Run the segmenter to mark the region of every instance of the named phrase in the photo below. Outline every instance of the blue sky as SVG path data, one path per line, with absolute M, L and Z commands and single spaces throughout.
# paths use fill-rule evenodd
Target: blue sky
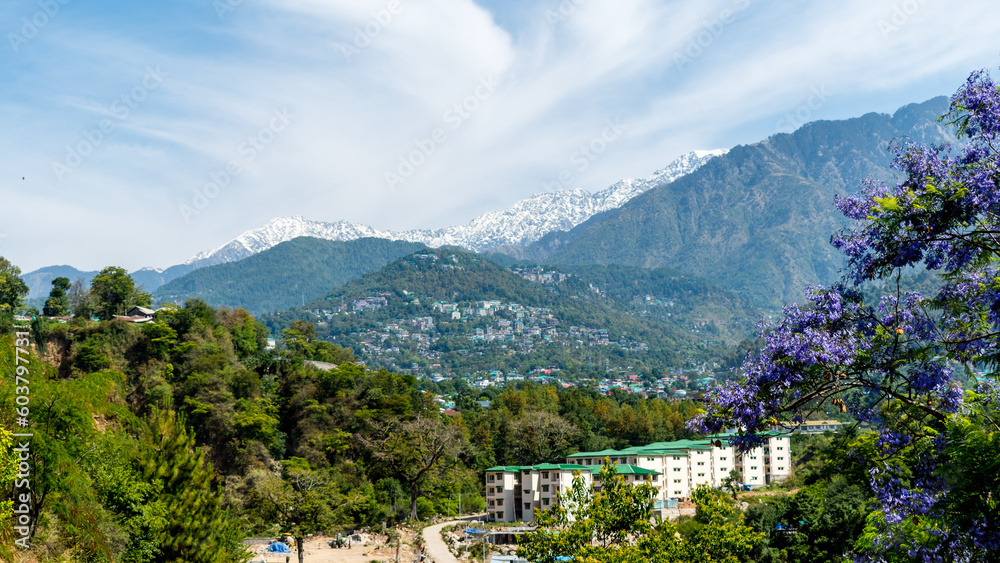
M 497 0 L 217 0 L 154 2 L 60 0 L 8 1 L 1 4 L 0 111 L 7 129 L 0 139 L 0 178 L 4 203 L 0 221 L 0 253 L 27 271 L 58 263 L 94 270 L 109 265 L 167 267 L 281 215 L 297 215 L 324 221 L 347 220 L 393 230 L 457 225 L 554 186 L 563 170 L 573 171 L 566 188 L 602 189 L 620 178 L 647 176 L 684 152 L 752 143 L 810 120 L 846 118 L 953 93 L 972 69 L 1000 67 L 1000 21 L 991 2 L 973 0 L 957 3 L 922 0 L 811 2 L 747 0 Z M 623 132 L 587 160 L 586 170 L 570 160 L 579 147 L 599 138 L 611 122 Z

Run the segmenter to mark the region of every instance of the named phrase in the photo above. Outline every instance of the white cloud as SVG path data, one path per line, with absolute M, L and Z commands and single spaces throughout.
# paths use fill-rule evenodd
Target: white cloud
M 0 168 L 9 177 L 31 177 L 30 189 L 5 188 L 6 207 L 42 213 L 48 222 L 42 237 L 15 237 L 11 231 L 32 228 L 36 220 L 18 214 L 0 220 L 0 232 L 12 233 L 0 250 L 29 269 L 59 261 L 93 269 L 108 264 L 168 266 L 281 214 L 302 214 L 318 220 L 352 220 L 390 229 L 455 225 L 539 191 L 567 167 L 574 149 L 600 133 L 607 119 L 620 119 L 629 129 L 583 173 L 576 172 L 571 186 L 598 190 L 621 177 L 646 175 L 684 151 L 758 139 L 776 132 L 771 125 L 820 85 L 835 96 L 815 117 L 845 117 L 952 92 L 969 69 L 997 64 L 990 46 L 1000 26 L 985 0 L 953 5 L 925 1 L 886 37 L 878 22 L 892 20 L 894 7 L 918 0 L 810 4 L 740 0 L 686 1 L 588 0 L 555 22 L 551 16 L 559 2 L 527 3 L 518 29 L 501 28 L 490 10 L 514 8 L 462 0 L 401 1 L 391 14 L 389 1 L 249 0 L 220 20 L 204 7 L 122 33 L 123 4 L 114 19 L 95 12 L 78 21 L 69 12 L 17 57 L 0 63 L 0 73 L 13 88 L 0 95 L 0 110 L 11 117 L 6 138 L 0 140 Z M 83 133 L 108 117 L 110 103 L 140 84 L 147 66 L 160 65 L 170 76 L 122 121 L 112 116 L 117 130 L 61 183 L 50 168 Z M 202 213 L 185 223 L 177 209 L 232 159 L 245 169 Z M 384 175 L 439 127 L 448 137 L 394 192 L 388 188 Z M 240 144 L 266 126 L 275 110 L 286 108 L 297 117 L 249 163 L 239 152 Z M 499 83 L 456 128 L 444 112 L 469 99 L 488 76 Z M 141 216 L 141 227 L 120 220 Z

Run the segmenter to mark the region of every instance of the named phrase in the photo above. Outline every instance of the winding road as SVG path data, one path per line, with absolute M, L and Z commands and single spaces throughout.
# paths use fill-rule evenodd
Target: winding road
M 450 551 L 441 536 L 441 530 L 446 527 L 452 525 L 466 523 L 485 516 L 486 515 L 478 515 L 434 525 L 423 529 L 422 534 L 428 557 L 435 563 L 458 563 L 458 561 Z

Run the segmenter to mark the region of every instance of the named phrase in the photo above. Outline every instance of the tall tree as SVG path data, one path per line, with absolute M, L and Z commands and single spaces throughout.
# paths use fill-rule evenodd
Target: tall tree
M 271 521 L 279 525 L 282 531 L 295 538 L 299 563 L 304 561 L 304 538 L 315 533 L 332 531 L 334 525 L 348 523 L 340 517 L 344 510 L 365 501 L 364 493 L 357 490 L 342 495 L 337 489 L 331 475 L 312 470 L 303 458 L 294 458 L 283 462 L 283 470 L 280 475 L 263 470 L 254 471 L 251 478 L 253 482 L 251 495 L 254 499 L 257 509 Z
M 735 426 L 743 432 L 733 443 L 745 449 L 764 442 L 763 433 L 778 423 L 795 426 L 814 410 L 832 406 L 877 429 L 854 458 L 869 472 L 876 503 L 863 538 L 856 547 L 858 560 L 987 561 L 995 561 L 1000 545 L 1000 483 L 993 468 L 1000 466 L 1000 428 L 995 424 L 1000 391 L 995 370 L 1000 358 L 1000 266 L 1000 88 L 985 71 L 977 71 L 952 98 L 949 119 L 968 140 L 959 147 L 932 147 L 906 142 L 895 143 L 896 166 L 904 175 L 895 187 L 871 180 L 858 195 L 837 200 L 842 213 L 855 222 L 853 228 L 834 236 L 832 243 L 848 256 L 842 282 L 830 288 L 809 288 L 810 307 L 788 307 L 783 319 L 764 333 L 764 348 L 743 366 L 744 379 L 712 392 L 709 410 L 692 425 L 708 433 Z M 941 284 L 934 297 L 904 289 L 904 275 L 915 267 L 941 273 Z M 880 279 L 889 290 L 873 303 L 863 292 L 877 289 L 860 285 Z M 969 380 L 976 393 L 964 391 L 963 382 Z
M 560 416 L 543 411 L 536 410 L 525 412 L 511 423 L 512 442 L 516 449 L 519 463 L 528 464 L 555 462 L 560 458 L 564 458 L 565 450 L 579 433 L 577 428 Z
M 428 483 L 444 476 L 459 463 L 459 455 L 465 450 L 467 438 L 459 427 L 436 418 L 419 417 L 410 421 L 397 420 L 385 422 L 373 421 L 373 433 L 361 439 L 370 448 L 373 458 L 383 466 L 390 474 L 408 487 L 411 499 L 410 520 L 418 520 L 417 501 Z
M 22 303 L 25 296 L 29 293 L 29 289 L 21 277 L 21 269 L 0 255 L 0 313 L 5 312 L 11 313 L 17 310 Z
M 91 280 L 91 294 L 95 300 L 97 316 L 103 320 L 108 320 L 117 315 L 124 315 L 127 310 L 136 306 L 150 306 L 152 302 L 151 296 L 140 287 L 136 287 L 134 281 L 125 269 L 113 266 L 105 268 Z
M 70 310 L 70 301 L 67 293 L 71 286 L 70 280 L 65 277 L 57 277 L 52 282 L 52 288 L 43 308 L 43 315 L 53 317 L 66 315 Z
M 4 428 L 0 428 L 0 487 L 7 491 L 14 482 L 17 471 L 17 454 L 12 450 L 15 446 L 13 434 Z M 0 556 L 13 561 L 14 555 L 11 547 L 13 544 L 13 529 L 5 524 L 11 521 L 13 514 L 13 500 L 0 501 L 0 521 L 5 523 L 0 529 Z
M 137 462 L 146 481 L 155 483 L 161 490 L 160 499 L 165 505 L 169 520 L 156 537 L 161 549 L 160 561 L 172 563 L 224 563 L 249 560 L 249 553 L 240 547 L 241 534 L 231 516 L 222 509 L 220 492 L 216 488 L 214 469 L 206 460 L 203 450 L 195 447 L 195 437 L 185 426 L 184 419 L 172 411 L 154 410 L 143 432 L 143 450 Z
M 68 297 L 71 310 L 75 317 L 89 319 L 93 317 L 95 310 L 92 297 L 86 282 L 81 278 L 77 278 L 70 287 L 68 293 Z

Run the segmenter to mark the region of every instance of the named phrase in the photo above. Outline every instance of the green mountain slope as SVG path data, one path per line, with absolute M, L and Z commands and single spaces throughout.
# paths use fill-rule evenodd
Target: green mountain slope
M 934 120 L 947 110 L 947 98 L 938 98 L 899 109 L 893 116 L 872 113 L 852 120 L 812 122 L 794 133 L 777 135 L 757 144 L 737 147 L 688 176 L 634 198 L 622 207 L 593 218 L 569 232 L 551 234 L 522 252 L 521 256 L 549 263 L 580 264 L 621 264 L 645 267 L 667 266 L 704 277 L 749 298 L 759 305 L 773 307 L 789 300 L 801 300 L 803 285 L 833 280 L 843 259 L 828 243 L 830 235 L 846 223 L 834 205 L 834 196 L 855 191 L 864 177 L 891 179 L 889 144 L 896 137 L 909 137 L 921 141 L 938 142 L 948 139 L 947 131 Z
M 348 283 L 304 307 L 272 315 L 263 320 L 276 335 L 300 318 L 317 324 L 316 337 L 354 349 L 370 365 L 424 373 L 465 374 L 480 371 L 522 372 L 554 367 L 574 373 L 601 368 L 635 372 L 722 359 L 733 345 L 749 335 L 758 314 L 733 293 L 668 269 L 650 270 L 618 266 L 540 267 L 500 266 L 476 254 L 437 249 L 413 254 Z
M 155 301 L 181 303 L 197 296 L 213 306 L 241 307 L 254 314 L 285 309 L 313 300 L 340 285 L 424 247 L 422 244 L 370 238 L 344 242 L 302 237 L 281 244 L 240 261 L 200 268 L 160 287 L 154 294 Z

